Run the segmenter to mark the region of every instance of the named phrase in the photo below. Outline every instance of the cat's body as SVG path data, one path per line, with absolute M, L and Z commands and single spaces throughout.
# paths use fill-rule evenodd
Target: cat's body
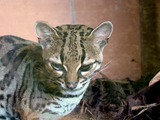
M 45 23 L 39 21 L 36 25 L 36 33 L 39 40 L 39 44 L 16 37 L 12 36 L 6 36 L 0 37 L 0 120 L 11 120 L 15 119 L 30 120 L 34 120 L 38 119 L 43 120 L 55 120 L 68 114 L 73 110 L 80 101 L 88 86 L 91 78 L 94 74 L 100 67 L 102 60 L 102 52 L 105 45 L 112 32 L 112 25 L 109 21 L 102 24 L 93 30 L 93 29 L 83 25 L 66 25 L 54 28 L 51 27 Z

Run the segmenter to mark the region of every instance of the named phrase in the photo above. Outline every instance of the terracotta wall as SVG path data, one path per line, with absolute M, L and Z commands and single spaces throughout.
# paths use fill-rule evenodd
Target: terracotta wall
M 114 26 L 114 31 L 109 43 L 106 49 L 105 48 L 104 64 L 108 62 L 108 61 L 112 61 L 109 68 L 106 70 L 104 72 L 106 76 L 112 79 L 120 79 L 129 78 L 133 80 L 138 79 L 141 75 L 141 64 L 140 49 L 139 14 L 139 5 L 138 0 L 60 0 L 31 0 L 33 1 L 25 0 L 13 0 L 15 1 L 7 0 L 1 0 L 0 3 L 1 8 L 0 15 L 0 35 L 13 34 L 30 40 L 37 41 L 34 32 L 34 25 L 35 21 L 40 20 L 49 22 L 53 26 L 64 24 L 75 23 L 85 24 L 89 26 L 94 27 L 98 25 L 102 22 L 108 20 L 112 21 Z

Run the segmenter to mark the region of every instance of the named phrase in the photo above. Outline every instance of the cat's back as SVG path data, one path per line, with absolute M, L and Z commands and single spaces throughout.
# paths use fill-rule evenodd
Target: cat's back
M 3 80 L 4 76 L 10 71 L 12 72 L 17 70 L 15 69 L 19 67 L 18 66 L 22 63 L 22 61 L 28 53 L 28 52 L 33 50 L 33 49 L 36 45 L 36 43 L 30 41 L 14 36 L 4 36 L 0 37 L 0 74 L 1 78 L 0 76 L 0 81 Z
M 8 35 L 10 36 L 1 36 L 0 39 L 0 54 L 1 52 L 0 56 L 0 60 L 5 56 L 7 55 L 9 58 L 9 59 L 13 59 L 11 58 L 15 55 L 14 53 L 26 46 L 33 44 L 35 44 L 35 43 L 21 38 L 14 36 Z M 0 62 L 2 62 L 1 60 Z

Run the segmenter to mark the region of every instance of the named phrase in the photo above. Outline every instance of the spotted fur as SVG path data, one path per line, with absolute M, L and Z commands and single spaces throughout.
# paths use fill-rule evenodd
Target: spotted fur
M 54 28 L 44 22 L 37 22 L 35 26 L 35 30 L 39 43 L 35 43 L 31 41 L 25 40 L 21 38 L 13 36 L 4 36 L 0 37 L 0 120 L 34 120 L 38 119 L 43 120 L 55 120 L 60 118 L 70 113 L 76 106 L 82 98 L 89 84 L 90 80 L 94 74 L 98 71 L 103 60 L 103 56 L 102 53 L 104 48 L 108 42 L 108 40 L 112 32 L 112 26 L 111 22 L 105 22 L 93 29 L 84 25 L 65 25 L 59 26 Z

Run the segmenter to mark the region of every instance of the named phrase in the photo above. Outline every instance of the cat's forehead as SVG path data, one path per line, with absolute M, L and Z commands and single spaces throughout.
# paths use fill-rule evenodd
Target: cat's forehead
M 60 35 L 63 43 L 61 51 L 61 60 L 66 63 L 72 63 L 83 62 L 83 61 L 85 57 L 86 51 L 85 52 L 85 47 L 84 45 L 87 38 L 90 34 L 93 29 L 84 25 L 64 25 L 56 27 L 57 31 L 60 32 Z
M 59 32 L 65 36 L 71 36 L 72 34 L 70 33 L 75 32 L 75 34 L 79 35 L 81 37 L 90 35 L 90 34 L 93 29 L 93 28 L 85 26 L 86 25 L 64 25 L 60 26 L 57 26 L 56 28 Z

